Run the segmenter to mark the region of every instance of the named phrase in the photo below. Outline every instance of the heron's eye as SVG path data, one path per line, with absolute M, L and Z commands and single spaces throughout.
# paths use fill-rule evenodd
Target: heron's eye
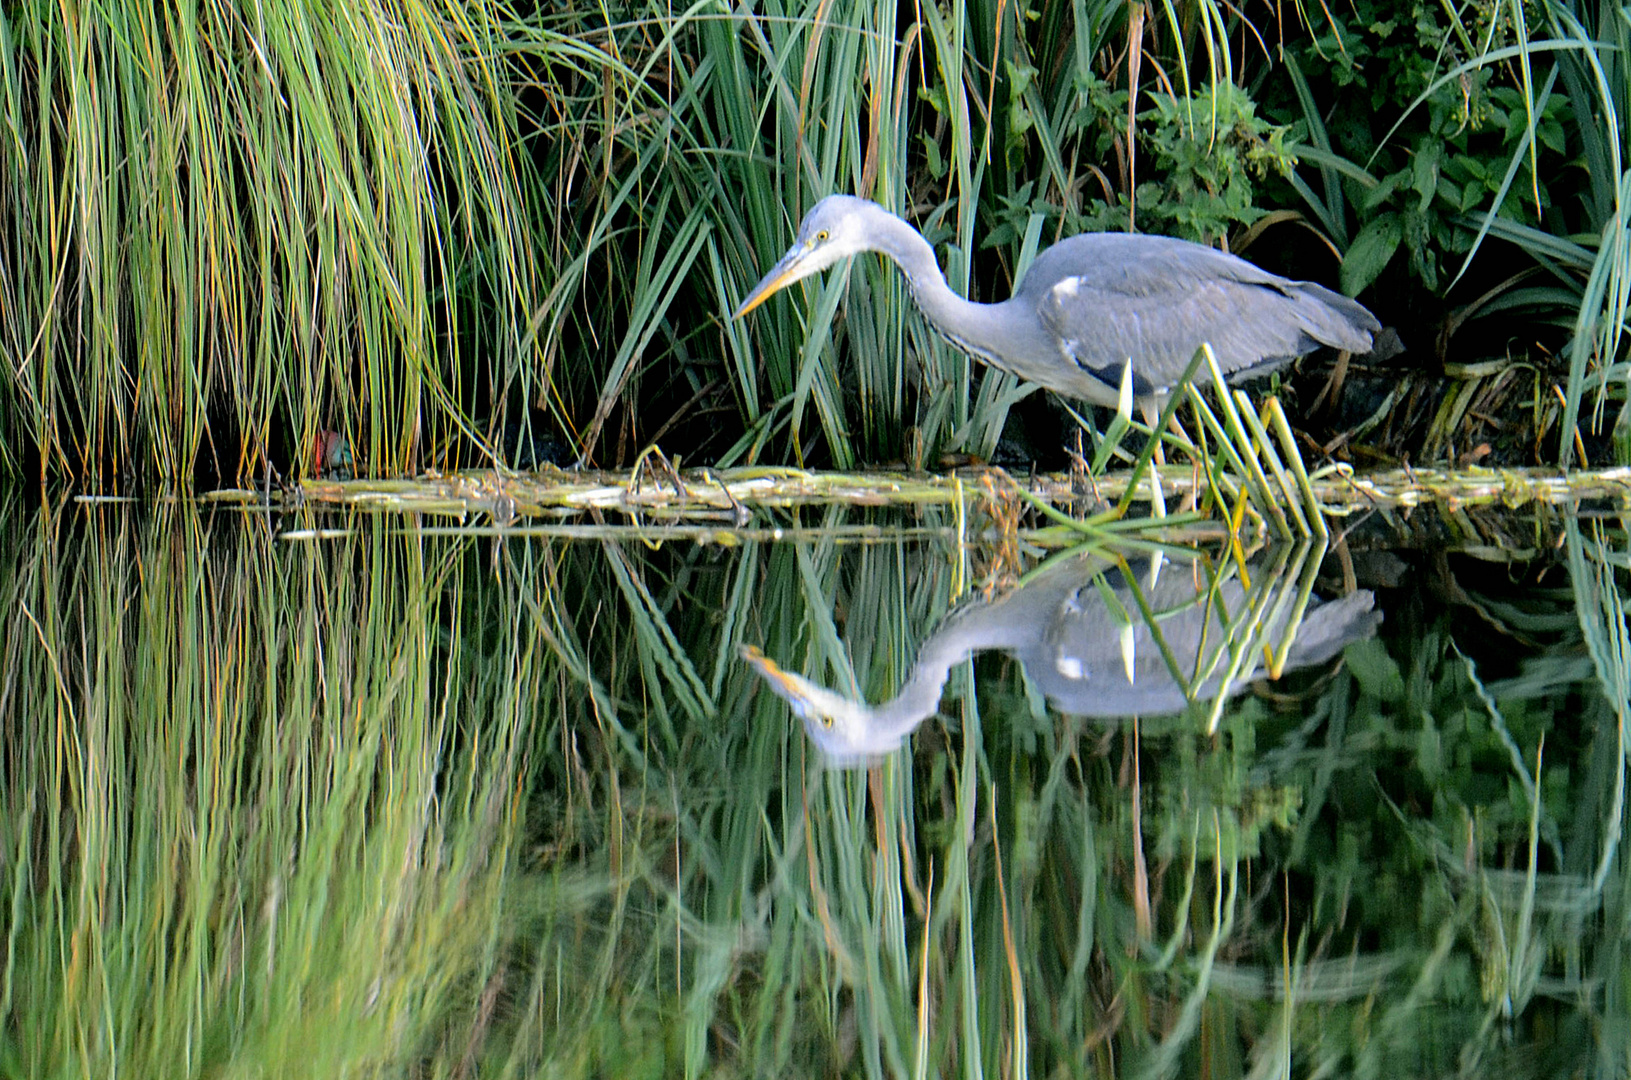
M 831 717 L 823 714 L 819 714 L 815 717 L 817 721 L 823 729 L 830 730 L 833 725 L 833 721 Z
M 829 238 L 829 231 L 824 229 L 817 232 L 815 239 L 819 242 L 826 242 Z

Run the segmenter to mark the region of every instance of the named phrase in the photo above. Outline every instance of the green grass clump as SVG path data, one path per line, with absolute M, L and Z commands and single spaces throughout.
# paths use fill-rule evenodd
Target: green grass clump
M 341 430 L 377 470 L 403 471 L 438 459 L 471 406 L 470 353 L 479 349 L 493 378 L 524 378 L 537 361 L 522 337 L 543 280 L 533 221 L 538 188 L 517 133 L 511 28 L 503 8 L 364 2 L 331 7 L 206 5 L 159 11 L 140 5 L 15 9 L 0 28 L 0 229 L 5 247 L 0 282 L 0 348 L 12 359 L 0 388 L 5 471 L 70 474 L 97 488 L 153 483 L 184 488 L 203 464 L 228 477 L 256 472 L 269 453 L 300 464 L 319 429 Z

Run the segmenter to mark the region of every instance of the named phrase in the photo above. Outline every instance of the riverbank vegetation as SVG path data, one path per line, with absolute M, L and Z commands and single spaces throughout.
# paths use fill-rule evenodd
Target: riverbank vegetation
M 653 442 L 691 462 L 936 467 L 953 456 L 1056 465 L 1075 425 L 1058 403 L 949 350 L 915 317 L 897 274 L 869 257 L 810 282 L 741 324 L 727 316 L 821 194 L 859 192 L 905 214 L 936 244 L 953 285 L 981 299 L 1003 298 L 1039 248 L 1078 230 L 1134 228 L 1225 244 L 1275 271 L 1320 280 L 1357 295 L 1397 331 L 1405 351 L 1350 361 L 1316 356 L 1279 387 L 1311 461 L 1600 464 L 1625 457 L 1623 326 L 1631 279 L 1624 215 L 1625 24 L 1611 4 L 1355 2 L 1316 9 L 1081 0 L 1068 5 L 962 0 L 946 5 L 758 4 L 524 6 L 345 0 L 317 18 L 305 6 L 9 7 L 0 16 L 0 469 L 13 478 L 66 479 L 97 490 L 174 490 L 318 470 L 311 447 L 337 432 L 359 474 L 379 477 L 498 463 L 528 469 L 546 461 L 628 465 Z

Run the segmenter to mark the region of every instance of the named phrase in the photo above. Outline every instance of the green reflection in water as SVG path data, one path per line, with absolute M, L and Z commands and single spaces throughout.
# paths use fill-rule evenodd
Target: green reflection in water
M 56 515 L 0 510 L 0 602 L 7 621 L 0 689 L 0 899 L 6 911 L 0 1076 L 1328 1075 L 1619 1075 L 1627 1068 L 1623 743 L 1615 701 L 1625 701 L 1624 540 L 1568 527 L 1573 592 L 1560 574 L 1481 594 L 1422 558 L 1414 585 L 1457 581 L 1449 607 L 1419 588 L 1393 590 L 1383 637 L 1230 705 L 1215 741 L 1190 718 L 1126 725 L 1059 717 L 1009 658 L 988 654 L 954 668 L 938 715 L 871 771 L 826 771 L 788 710 L 736 657 L 741 643 L 873 702 L 891 695 L 971 574 L 950 541 L 805 542 L 728 547 L 418 535 L 411 521 L 359 515 L 343 538 L 290 543 L 234 512 L 84 507 Z

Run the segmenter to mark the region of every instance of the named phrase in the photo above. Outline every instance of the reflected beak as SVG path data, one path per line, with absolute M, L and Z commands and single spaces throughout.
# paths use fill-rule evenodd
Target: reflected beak
M 747 296 L 732 316 L 732 320 L 739 319 L 758 306 L 779 290 L 809 275 L 819 268 L 811 268 L 803 265 L 810 249 L 802 245 L 795 245 L 762 279 Z
M 744 644 L 739 651 L 741 657 L 759 673 L 771 690 L 786 701 L 794 713 L 817 740 L 824 740 L 823 731 L 832 727 L 834 717 L 844 710 L 845 702 L 831 692 L 796 674 L 784 670 L 756 647 Z
M 741 645 L 740 652 L 742 659 L 755 669 L 781 696 L 799 698 L 803 696 L 797 682 L 759 649 L 751 645 Z

